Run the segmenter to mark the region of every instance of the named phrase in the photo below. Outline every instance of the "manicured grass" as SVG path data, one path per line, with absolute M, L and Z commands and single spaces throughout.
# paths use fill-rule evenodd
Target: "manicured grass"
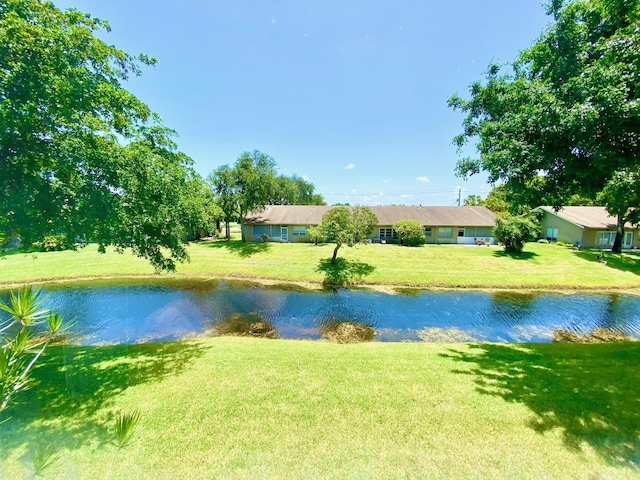
M 340 249 L 337 265 L 329 264 L 333 245 L 262 243 L 245 243 L 235 240 L 228 242 L 223 240 L 193 243 L 188 249 L 192 262 L 178 265 L 177 276 L 189 277 L 267 279 L 275 281 L 308 282 L 319 285 L 323 283 L 419 287 L 470 288 L 583 289 L 637 289 L 640 282 L 640 252 L 632 251 L 620 255 L 605 253 L 606 264 L 596 259 L 596 252 L 586 251 L 579 252 L 555 245 L 530 243 L 522 255 L 507 255 L 501 248 L 451 245 L 432 245 L 416 248 L 375 244 Z M 0 258 L 0 284 L 4 286 L 60 279 L 77 279 L 110 276 L 137 276 L 155 274 L 148 263 L 128 253 L 120 254 L 115 253 L 99 254 L 93 245 L 75 252 L 59 252 L 7 255 Z
M 22 396 L 24 403 L 10 412 L 14 416 L 0 427 L 0 468 L 2 478 L 24 478 L 28 473 L 34 442 L 54 441 L 63 459 L 44 478 L 104 478 L 114 451 L 108 432 L 116 413 L 139 409 L 142 415 L 135 443 L 118 454 L 112 478 L 185 479 L 212 478 L 327 478 L 500 478 L 539 479 L 638 478 L 640 474 L 640 370 L 636 367 L 640 352 L 639 343 L 588 345 L 566 344 L 505 344 L 451 345 L 416 343 L 339 345 L 320 342 L 219 338 L 208 340 L 95 347 L 61 346 L 51 347 L 35 372 L 39 385 Z

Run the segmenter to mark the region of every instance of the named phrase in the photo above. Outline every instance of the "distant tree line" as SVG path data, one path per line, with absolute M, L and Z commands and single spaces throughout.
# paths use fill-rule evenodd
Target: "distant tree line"
M 276 162 L 271 156 L 257 150 L 242 153 L 233 166 L 226 164 L 215 169 L 208 177 L 208 182 L 216 202 L 222 211 L 222 217 L 225 223 L 226 238 L 230 238 L 230 232 L 229 223 L 237 221 L 242 225 L 245 216 L 249 211 L 261 209 L 268 205 L 326 205 L 322 195 L 313 192 L 315 188 L 313 184 L 295 174 L 291 176 L 278 175 Z M 241 236 L 244 242 L 244 231 Z

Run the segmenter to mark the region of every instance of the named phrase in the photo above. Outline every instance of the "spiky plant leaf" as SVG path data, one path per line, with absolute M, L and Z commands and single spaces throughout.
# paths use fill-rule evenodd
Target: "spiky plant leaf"
M 116 417 L 114 435 L 115 433 L 115 443 L 118 449 L 126 447 L 132 440 L 136 426 L 140 418 L 140 414 L 139 410 L 135 410 L 129 413 L 118 413 Z
M 17 291 L 10 291 L 9 305 L 0 301 L 0 309 L 10 314 L 12 320 L 18 322 L 24 326 L 32 326 L 42 320 L 48 314 L 49 309 L 40 308 L 46 299 L 46 297 L 41 298 L 40 291 L 32 289 L 30 285 L 20 287 Z
M 34 472 L 36 476 L 41 476 L 48 470 L 58 465 L 62 458 L 60 453 L 56 451 L 53 443 L 44 444 L 39 443 L 34 447 L 33 459 Z

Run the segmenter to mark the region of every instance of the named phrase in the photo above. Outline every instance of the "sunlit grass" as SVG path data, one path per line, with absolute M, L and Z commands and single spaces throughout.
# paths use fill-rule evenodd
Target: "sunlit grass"
M 13 419 L 0 427 L 0 468 L 3 478 L 21 478 L 28 467 L 31 442 L 55 439 L 62 455 L 60 464 L 51 468 L 47 478 L 104 478 L 113 454 L 111 426 L 115 412 L 140 410 L 142 420 L 133 443 L 119 454 L 114 469 L 118 478 L 270 478 L 555 478 L 638 478 L 640 415 L 640 372 L 637 368 L 640 344 L 582 345 L 532 344 L 528 345 L 371 344 L 342 345 L 317 342 L 225 338 L 199 341 L 104 347 L 53 347 L 35 373 L 42 383 L 23 397 L 25 403 L 13 412 Z
M 594 252 L 578 252 L 554 245 L 530 243 L 522 255 L 506 255 L 501 248 L 448 245 L 430 245 L 417 248 L 375 244 L 341 249 L 335 267 L 328 262 L 333 249 L 332 245 L 265 243 L 243 243 L 237 240 L 217 240 L 193 243 L 189 248 L 191 262 L 177 265 L 177 277 L 190 277 L 266 279 L 276 281 L 306 282 L 316 284 L 347 284 L 458 288 L 599 289 L 637 289 L 640 272 L 640 252 L 632 251 L 620 255 L 606 254 L 607 264 L 597 260 Z M 8 255 L 0 259 L 0 284 L 13 285 L 25 282 L 128 276 L 153 276 L 154 272 L 149 264 L 127 252 L 101 254 L 91 245 L 76 252 L 57 252 Z

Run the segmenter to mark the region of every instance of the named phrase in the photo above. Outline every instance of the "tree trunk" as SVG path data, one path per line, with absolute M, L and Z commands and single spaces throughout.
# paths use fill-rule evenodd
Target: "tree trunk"
M 244 242 L 245 242 L 245 234 L 243 226 L 244 224 L 244 214 L 242 210 L 240 210 L 240 215 L 239 220 L 241 232 L 241 241 Z
M 331 262 L 333 264 L 335 264 L 337 256 L 338 251 L 340 247 L 339 243 L 335 248 L 333 252 L 333 254 Z
M 228 219 L 226 220 L 225 221 L 225 232 L 227 240 L 230 240 L 230 223 Z
M 622 249 L 622 243 L 624 236 L 624 219 L 619 215 L 618 215 L 616 236 L 611 250 L 614 253 L 621 253 Z

